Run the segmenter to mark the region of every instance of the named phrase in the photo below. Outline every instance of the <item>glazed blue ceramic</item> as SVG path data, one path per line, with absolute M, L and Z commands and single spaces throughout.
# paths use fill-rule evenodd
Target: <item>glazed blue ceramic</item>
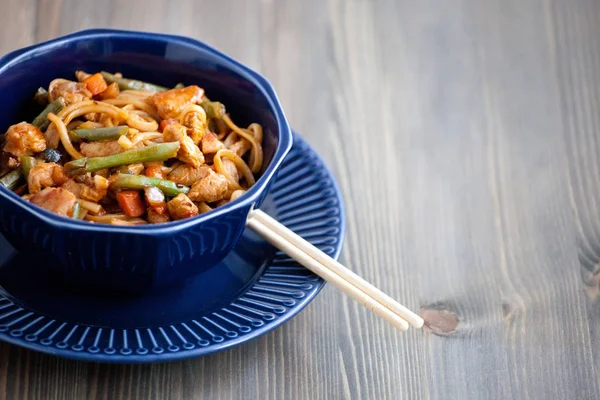
M 0 339 L 17 345 L 55 355 L 97 362 L 137 363 L 166 361 L 204 355 L 240 344 L 275 328 L 301 311 L 318 292 L 325 282 L 284 254 L 278 252 L 252 232 L 246 231 L 231 253 L 217 266 L 159 293 L 143 296 L 111 296 L 104 293 L 92 293 L 66 285 L 46 268 L 49 264 L 33 255 L 18 253 L 0 236 Z M 297 136 L 293 148 L 285 160 L 269 195 L 262 206 L 264 210 L 284 223 L 330 256 L 337 258 L 341 249 L 345 227 L 344 213 L 341 197 L 334 181 L 320 158 Z M 25 265 L 38 265 L 35 280 Z
M 33 118 L 40 110 L 35 108 L 32 97 L 38 87 L 48 85 L 51 80 L 60 77 L 73 79 L 75 70 L 121 72 L 126 76 L 170 87 L 182 82 L 187 85 L 194 84 L 204 88 L 210 98 L 224 103 L 234 119 L 243 125 L 256 121 L 263 126 L 265 166 L 256 184 L 244 196 L 213 211 L 194 218 L 161 225 L 127 227 L 93 224 L 72 220 L 56 215 L 24 201 L 0 185 L 0 230 L 14 247 L 25 253 L 35 253 L 71 284 L 107 290 L 141 293 L 172 284 L 216 265 L 231 251 L 243 231 L 249 209 L 260 206 L 284 157 L 292 145 L 291 132 L 277 98 L 271 86 L 263 77 L 227 56 L 196 40 L 178 36 L 111 30 L 90 30 L 79 32 L 13 52 L 0 59 L 0 129 L 4 130 L 12 124 Z

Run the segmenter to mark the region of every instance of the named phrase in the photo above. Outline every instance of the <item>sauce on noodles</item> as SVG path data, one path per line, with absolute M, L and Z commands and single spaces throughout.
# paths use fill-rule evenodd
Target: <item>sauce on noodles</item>
M 105 72 L 89 73 L 76 71 L 76 81 L 55 78 L 46 89 L 40 87 L 34 98 L 45 110 L 30 123 L 22 122 L 11 126 L 1 138 L 4 142 L 0 159 L 0 183 L 13 190 L 26 200 L 62 216 L 98 223 L 129 225 L 166 222 L 193 217 L 236 199 L 252 186 L 263 164 L 262 126 L 254 122 L 245 128 L 237 126 L 227 113 L 223 104 L 210 101 L 201 87 L 179 85 L 171 89 Z

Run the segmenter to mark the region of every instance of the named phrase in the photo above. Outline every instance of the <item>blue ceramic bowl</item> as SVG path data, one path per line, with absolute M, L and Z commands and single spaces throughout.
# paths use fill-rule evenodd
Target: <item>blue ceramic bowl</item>
M 20 252 L 40 252 L 46 257 L 58 259 L 59 271 L 68 282 L 100 289 L 140 293 L 169 285 L 214 266 L 226 256 L 236 243 L 245 227 L 247 215 L 251 208 L 260 206 L 280 165 L 292 144 L 291 131 L 273 88 L 265 78 L 222 53 L 196 40 L 178 36 L 113 30 L 86 30 L 12 52 L 0 59 L 0 128 L 4 131 L 12 124 L 33 118 L 40 110 L 33 107 L 32 97 L 38 87 L 46 87 L 51 80 L 58 77 L 73 79 L 75 69 L 119 71 L 126 76 L 170 87 L 182 82 L 187 85 L 196 84 L 204 88 L 209 98 L 223 102 L 236 121 L 243 125 L 255 121 L 264 127 L 264 165 L 257 183 L 242 197 L 210 212 L 194 218 L 160 225 L 125 227 L 95 224 L 63 218 L 23 200 L 0 184 L 0 231 Z

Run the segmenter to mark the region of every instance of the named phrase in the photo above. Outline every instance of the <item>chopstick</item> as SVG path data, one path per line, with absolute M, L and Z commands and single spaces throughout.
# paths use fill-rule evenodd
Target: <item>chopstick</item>
M 408 329 L 409 324 L 417 328 L 422 327 L 424 322 L 422 318 L 399 303 L 333 259 L 261 210 L 251 210 L 246 224 L 273 245 L 283 251 L 310 270 L 335 286 L 373 312 L 399 329 L 404 331 Z

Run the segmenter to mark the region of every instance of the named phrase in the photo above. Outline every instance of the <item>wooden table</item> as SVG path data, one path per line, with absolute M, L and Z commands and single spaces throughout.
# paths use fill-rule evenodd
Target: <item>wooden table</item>
M 3 0 L 0 18 L 2 52 L 88 27 L 114 27 L 184 34 L 206 41 L 265 74 L 275 86 L 293 127 L 318 149 L 336 175 L 347 204 L 348 231 L 342 259 L 350 267 L 411 308 L 420 309 L 430 327 L 401 335 L 329 286 L 303 313 L 282 327 L 254 341 L 209 357 L 159 365 L 113 366 L 67 361 L 0 344 L 0 399 L 105 399 L 150 398 L 271 399 L 562 398 L 592 399 L 600 397 L 600 289 L 600 46 L 600 3 L 594 0 L 509 0 L 239 1 L 85 0 Z

